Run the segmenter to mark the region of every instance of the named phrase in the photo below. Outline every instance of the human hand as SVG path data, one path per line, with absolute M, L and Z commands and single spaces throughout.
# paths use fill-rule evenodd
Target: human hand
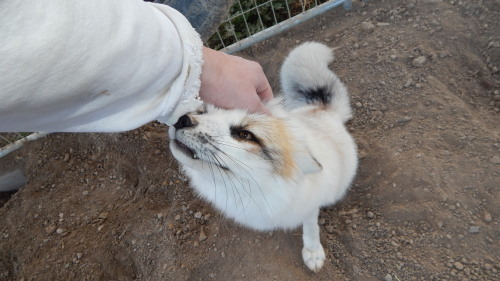
M 268 111 L 265 107 L 262 102 L 267 101 L 273 98 L 273 94 L 269 83 L 265 75 L 261 66 L 256 62 L 247 60 L 240 57 L 230 55 L 204 47 L 203 49 L 204 63 L 202 68 L 201 79 L 200 96 L 203 101 L 213 104 L 219 107 L 228 109 L 237 108 L 247 109 L 251 112 L 260 112 L 267 113 Z

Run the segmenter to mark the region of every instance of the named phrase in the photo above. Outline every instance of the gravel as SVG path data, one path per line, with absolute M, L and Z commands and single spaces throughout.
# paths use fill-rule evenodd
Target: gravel
M 426 62 L 426 57 L 424 56 L 420 56 L 416 58 L 412 61 L 412 65 L 416 67 L 423 67 L 423 66 Z
M 481 232 L 480 231 L 480 227 L 478 226 L 471 226 L 468 231 L 473 234 Z

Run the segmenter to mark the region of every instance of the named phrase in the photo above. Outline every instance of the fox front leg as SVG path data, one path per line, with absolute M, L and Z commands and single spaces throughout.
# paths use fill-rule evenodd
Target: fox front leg
M 321 244 L 320 239 L 320 230 L 318 222 L 319 209 L 307 219 L 303 224 L 303 240 L 304 246 L 302 250 L 302 255 L 304 262 L 308 268 L 315 272 L 318 272 L 324 264 L 325 256 L 325 252 Z

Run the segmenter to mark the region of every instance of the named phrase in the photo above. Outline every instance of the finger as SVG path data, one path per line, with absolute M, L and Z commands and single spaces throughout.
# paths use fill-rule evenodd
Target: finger
M 267 79 L 264 78 L 261 87 L 257 87 L 257 93 L 261 101 L 268 101 L 273 99 L 273 93 L 270 85 Z
M 270 111 L 268 109 L 264 104 L 259 102 L 259 103 L 256 104 L 255 108 L 251 109 L 249 109 L 250 111 L 258 113 L 263 113 L 269 115 L 271 115 Z

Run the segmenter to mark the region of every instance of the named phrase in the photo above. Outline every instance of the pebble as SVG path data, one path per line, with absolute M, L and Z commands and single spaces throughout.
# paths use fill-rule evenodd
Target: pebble
M 447 52 L 440 52 L 438 56 L 440 57 L 438 58 L 445 58 L 449 56 L 449 53 Z
M 414 79 L 409 78 L 411 79 L 408 79 L 406 83 L 405 83 L 403 87 L 406 88 L 410 87 L 416 83 L 412 80 Z
M 370 33 L 374 31 L 375 28 L 375 24 L 374 26 L 371 22 L 362 22 L 361 25 L 362 30 L 365 32 Z
M 58 234 L 62 234 L 64 231 L 65 230 L 61 228 L 57 228 L 56 233 Z
M 486 211 L 484 213 L 484 221 L 489 223 L 490 222 L 492 221 L 492 217 L 491 213 L 490 213 Z
M 479 233 L 480 231 L 480 227 L 478 226 L 471 226 L 468 231 L 470 232 L 468 233 Z
M 412 65 L 416 67 L 421 67 L 425 64 L 426 60 L 426 57 L 425 56 L 421 56 L 416 58 L 412 61 Z
M 456 262 L 453 264 L 456 269 L 459 270 L 463 270 L 464 268 L 463 264 L 457 261 L 458 262 Z
M 325 228 L 328 233 L 333 234 L 334 232 L 334 227 L 330 225 L 327 225 Z
M 103 212 L 99 214 L 98 219 L 102 220 L 106 220 L 108 218 L 109 214 L 110 213 L 104 212 Z
M 397 120 L 397 123 L 400 124 L 405 124 L 411 121 L 412 119 L 412 118 L 408 116 L 405 116 Z
M 500 164 L 500 156 L 493 156 L 490 160 L 489 159 L 490 163 L 495 164 Z
M 84 196 L 88 196 L 89 195 L 89 191 L 83 191 L 82 194 Z
M 374 218 L 374 213 L 369 211 L 368 213 L 367 211 L 367 217 L 371 219 L 372 218 Z
M 51 234 L 55 232 L 56 230 L 56 225 L 52 224 L 49 224 L 49 225 L 45 227 L 45 230 L 47 234 Z
M 387 274 L 384 278 L 385 281 L 392 281 L 393 279 L 391 275 L 389 274 Z
M 198 240 L 201 242 L 201 241 L 205 241 L 207 238 L 207 237 L 204 231 L 203 226 L 200 231 L 199 238 Z
M 196 219 L 200 219 L 202 217 L 202 213 L 200 212 L 196 212 L 194 215 L 194 216 Z

